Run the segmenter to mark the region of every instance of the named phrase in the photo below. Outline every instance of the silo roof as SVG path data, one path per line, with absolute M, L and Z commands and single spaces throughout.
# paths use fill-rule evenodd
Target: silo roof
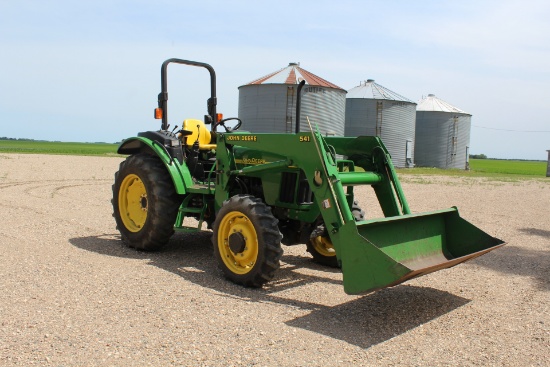
M 417 107 L 417 111 L 433 111 L 442 112 L 459 113 L 466 114 L 470 115 L 470 114 L 454 106 L 447 102 L 440 99 L 433 94 L 428 94 L 428 96 L 421 99 L 418 103 Z
M 247 83 L 246 85 L 269 84 L 299 84 L 303 79 L 308 84 L 312 86 L 319 86 L 344 90 L 340 87 L 300 67 L 299 63 L 289 63 L 288 66 L 279 70 Z
M 347 98 L 353 98 L 376 99 L 393 100 L 414 103 L 413 101 L 378 84 L 372 79 L 369 79 L 363 82 L 360 82 L 360 85 L 355 87 L 348 91 Z

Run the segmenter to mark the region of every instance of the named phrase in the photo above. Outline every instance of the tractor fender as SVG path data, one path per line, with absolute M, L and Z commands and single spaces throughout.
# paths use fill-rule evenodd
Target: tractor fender
M 177 193 L 182 195 L 187 193 L 187 188 L 193 185 L 192 179 L 188 168 L 185 162 L 181 163 L 176 159 L 172 158 L 165 146 L 158 142 L 147 138 L 138 136 L 126 139 L 119 145 L 117 152 L 119 154 L 135 154 L 143 152 L 151 153 L 152 152 L 157 155 L 164 164 L 170 175 Z

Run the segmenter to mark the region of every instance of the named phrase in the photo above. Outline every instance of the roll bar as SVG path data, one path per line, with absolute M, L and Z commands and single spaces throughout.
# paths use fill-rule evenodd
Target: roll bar
M 175 63 L 206 68 L 210 72 L 211 95 L 207 102 L 207 109 L 210 120 L 209 122 L 205 121 L 205 123 L 211 123 L 216 121 L 216 107 L 217 103 L 216 92 L 216 77 L 215 72 L 212 66 L 205 63 L 173 58 L 171 58 L 163 62 L 161 69 L 161 92 L 158 96 L 158 105 L 162 110 L 162 123 L 161 130 L 168 130 L 168 124 L 167 103 L 168 99 L 167 84 L 167 68 L 170 63 Z

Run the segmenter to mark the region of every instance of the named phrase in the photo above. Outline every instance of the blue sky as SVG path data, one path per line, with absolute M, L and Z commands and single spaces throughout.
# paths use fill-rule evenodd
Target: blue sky
M 290 62 L 300 62 L 302 67 L 348 90 L 368 78 L 414 101 L 430 93 L 472 114 L 471 152 L 498 158 L 546 159 L 550 141 L 550 1 L 322 1 L 175 1 L 169 0 L 143 1 L 50 1 L 0 0 L 0 136 L 66 141 L 115 142 L 141 131 L 158 129 L 161 124 L 152 117 L 160 87 L 160 64 L 167 58 L 175 57 L 209 63 L 216 69 L 218 81 L 218 110 L 226 116 L 236 116 L 238 111 L 238 86 L 286 66 Z M 172 126 L 187 118 L 200 118 L 205 114 L 209 83 L 207 72 L 200 69 L 174 66 L 169 69 L 170 115 Z

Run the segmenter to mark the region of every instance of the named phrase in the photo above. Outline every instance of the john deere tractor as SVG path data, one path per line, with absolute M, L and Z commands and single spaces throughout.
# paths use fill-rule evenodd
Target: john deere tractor
M 214 69 L 205 63 L 169 58 L 161 66 L 161 88 L 154 116 L 162 121 L 160 130 L 143 132 L 123 141 L 117 152 L 128 155 L 115 175 L 112 201 L 115 219 L 123 240 L 130 246 L 140 250 L 156 250 L 166 244 L 175 231 L 189 232 L 202 231 L 204 226 L 211 229 L 214 255 L 222 271 L 228 279 L 243 286 L 260 287 L 275 276 L 283 252 L 282 246 L 305 244 L 316 262 L 341 268 L 345 292 L 357 294 L 395 285 L 412 278 L 455 265 L 488 252 L 503 245 L 502 241 L 487 234 L 460 217 L 456 207 L 427 213 L 413 214 L 409 208 L 388 152 L 379 137 L 323 137 L 311 122 L 309 131 L 299 131 L 300 122 L 296 121 L 296 132 L 287 134 L 250 133 L 239 130 L 243 122 L 237 118 L 224 119 L 216 111 L 216 78 Z M 186 119 L 180 128 L 169 129 L 168 117 L 167 69 L 169 64 L 183 64 L 207 69 L 210 75 L 211 94 L 204 120 Z M 354 188 L 360 185 L 370 185 L 374 191 L 384 214 L 383 218 L 365 220 L 364 214 L 357 204 Z M 184 218 L 195 218 L 198 225 L 190 227 L 184 225 Z M 297 95 L 297 121 L 299 116 L 301 82 Z

